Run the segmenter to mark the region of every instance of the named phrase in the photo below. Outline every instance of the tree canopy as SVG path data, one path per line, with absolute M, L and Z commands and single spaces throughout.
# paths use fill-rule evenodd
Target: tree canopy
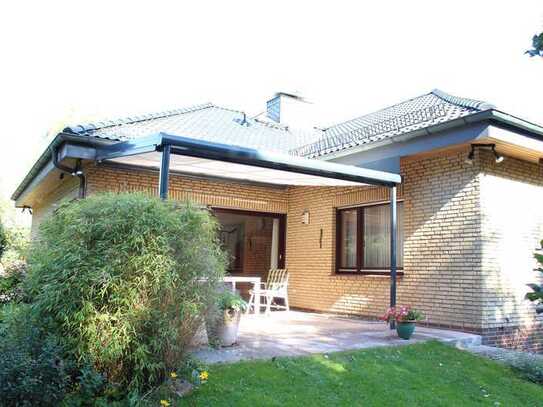
M 541 33 L 533 36 L 532 41 L 532 49 L 527 50 L 526 53 L 530 55 L 531 57 L 536 56 L 538 56 L 543 57 L 543 33 Z

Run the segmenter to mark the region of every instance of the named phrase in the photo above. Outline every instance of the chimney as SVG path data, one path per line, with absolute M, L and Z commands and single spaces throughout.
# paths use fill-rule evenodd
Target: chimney
M 266 115 L 269 120 L 284 125 L 296 127 L 310 127 L 314 124 L 310 121 L 309 108 L 311 103 L 302 97 L 293 93 L 277 92 L 271 99 L 267 101 Z

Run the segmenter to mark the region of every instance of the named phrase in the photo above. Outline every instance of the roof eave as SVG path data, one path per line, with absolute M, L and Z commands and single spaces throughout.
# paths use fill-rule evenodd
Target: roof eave
M 330 160 L 343 157 L 360 152 L 376 148 L 399 141 L 405 141 L 422 136 L 456 129 L 463 126 L 487 121 L 491 124 L 497 124 L 513 129 L 519 130 L 523 133 L 528 133 L 539 138 L 543 138 L 543 127 L 495 109 L 490 109 L 475 113 L 446 122 L 437 124 L 400 135 L 394 136 L 382 141 L 374 143 L 363 144 L 353 147 L 343 149 L 311 157 L 323 160 Z
M 90 137 L 86 135 L 73 134 L 62 132 L 57 134 L 45 149 L 38 159 L 34 164 L 21 182 L 11 196 L 12 200 L 17 201 L 25 192 L 27 188 L 38 174 L 52 161 L 51 150 L 55 150 L 65 142 L 73 142 L 81 144 L 91 145 L 93 146 L 111 143 L 111 140 L 104 140 Z

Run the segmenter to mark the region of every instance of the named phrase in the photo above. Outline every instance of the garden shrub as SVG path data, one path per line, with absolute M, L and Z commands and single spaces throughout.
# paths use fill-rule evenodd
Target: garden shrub
M 58 338 L 51 334 L 45 332 L 32 322 L 29 314 L 27 305 L 3 305 L 0 324 L 0 405 L 5 406 L 56 406 L 63 399 L 71 381 L 69 372 L 73 365 L 70 361 L 64 358 L 64 348 Z
M 543 284 L 530 283 L 526 285 L 531 288 L 532 291 L 527 293 L 524 297 L 529 300 L 536 303 L 535 309 L 537 314 L 543 313 Z M 540 246 L 533 255 L 539 266 L 533 271 L 537 271 L 543 274 L 543 240 L 540 241 Z
M 26 257 L 30 239 L 29 240 L 30 231 L 28 227 L 14 225 L 5 229 L 5 240 L 4 251 L 0 257 L 2 263 L 5 267 L 11 263 L 18 261 L 24 261 Z
M 32 308 L 37 318 L 51 330 L 56 330 L 65 340 L 79 363 L 89 363 L 111 383 L 127 391 L 141 391 L 161 381 L 167 372 L 180 365 L 187 347 L 201 323 L 216 292 L 215 288 L 225 269 L 225 256 L 216 237 L 217 222 L 208 212 L 188 204 L 177 204 L 138 194 L 103 194 L 61 205 L 52 216 L 42 222 L 29 256 L 28 288 L 33 300 Z
M 10 302 L 20 302 L 24 300 L 23 282 L 27 274 L 27 267 L 26 262 L 20 260 L 16 260 L 6 264 L 4 268 L 4 274 L 0 276 L 0 305 Z
M 527 379 L 534 382 L 539 384 L 543 384 L 543 362 L 535 358 L 527 356 L 523 356 L 515 358 L 512 362 L 511 366 Z
M 2 257 L 4 252 L 7 247 L 7 234 L 4 226 L 0 217 L 0 260 Z

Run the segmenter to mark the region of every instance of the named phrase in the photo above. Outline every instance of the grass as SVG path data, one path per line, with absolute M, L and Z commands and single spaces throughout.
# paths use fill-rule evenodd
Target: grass
M 391 405 L 404 406 L 534 406 L 543 404 L 543 387 L 524 379 L 512 370 L 500 364 L 436 342 L 408 346 L 380 348 L 295 358 L 278 358 L 272 361 L 254 361 L 232 364 L 212 365 L 209 369 L 209 380 L 190 396 L 179 401 L 177 405 L 208 406 L 350 406 L 354 405 L 375 406 Z M 171 397 L 171 406 L 176 405 Z

